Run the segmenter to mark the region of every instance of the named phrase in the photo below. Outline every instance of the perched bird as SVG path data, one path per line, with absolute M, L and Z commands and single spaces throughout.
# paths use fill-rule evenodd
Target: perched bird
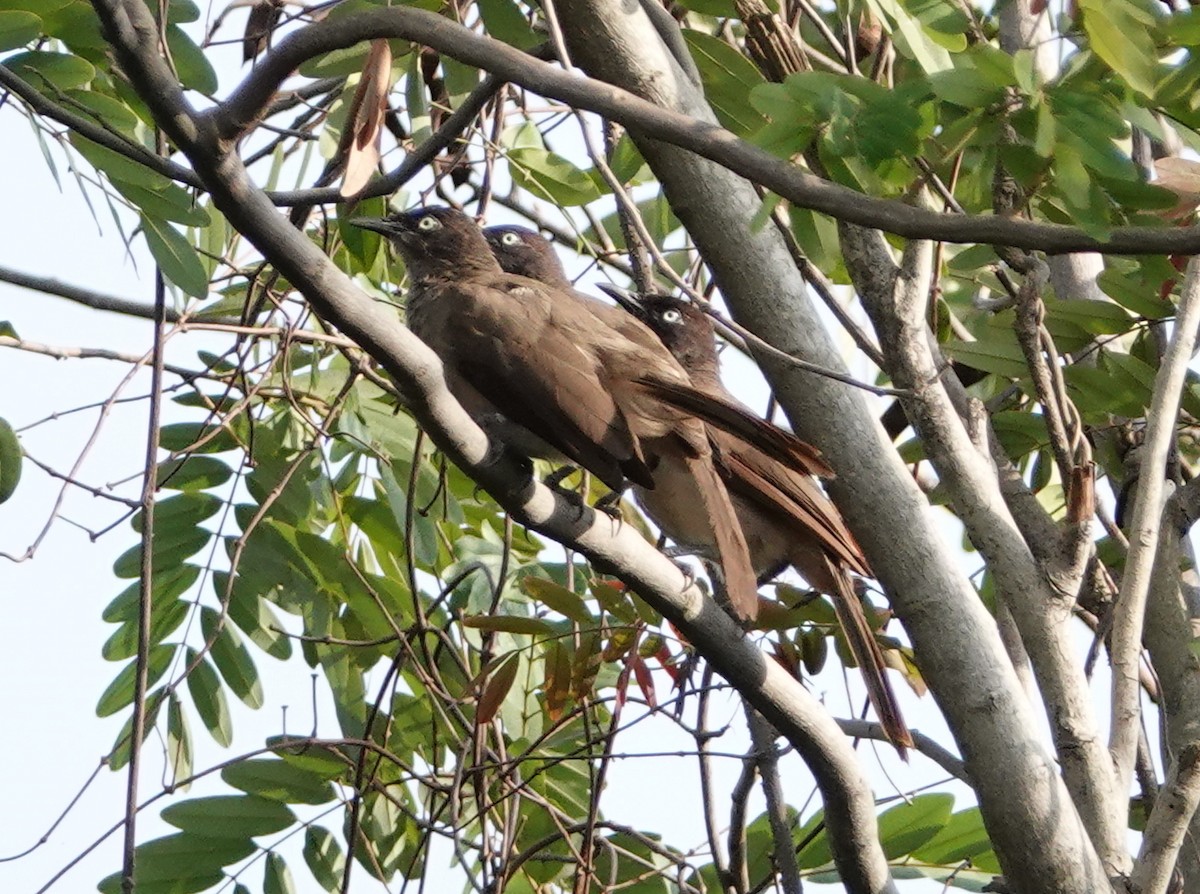
M 821 461 L 799 468 L 782 464 L 750 443 L 711 427 L 710 435 L 723 460 L 723 473 L 750 549 L 753 565 L 761 580 L 769 579 L 791 565 L 816 589 L 831 596 L 843 634 L 861 670 L 869 696 L 882 725 L 892 742 L 899 747 L 912 746 L 911 735 L 902 717 L 886 669 L 884 657 L 855 590 L 851 575 L 874 577 L 867 560 L 838 511 L 812 476 L 832 478 L 832 471 Z M 626 309 L 647 323 L 690 374 L 692 384 L 697 390 L 728 395 L 721 380 L 713 326 L 708 316 L 693 304 L 668 295 L 633 296 L 610 289 Z
M 717 473 L 704 423 L 655 395 L 653 383 L 668 383 L 701 403 L 723 403 L 690 388 L 687 375 L 657 339 L 633 343 L 563 289 L 505 272 L 493 256 L 481 230 L 464 213 L 444 207 L 429 207 L 379 218 L 356 218 L 355 225 L 385 234 L 404 259 L 410 283 L 406 309 L 409 328 L 441 357 L 450 389 L 482 426 L 518 449 L 535 456 L 562 456 L 592 472 L 613 490 L 621 490 L 627 478 L 649 492 L 668 484 L 689 507 L 720 561 L 731 602 L 743 617 L 753 617 L 757 609 L 757 580 L 750 563 L 748 549 L 726 488 Z
M 817 450 L 799 442 L 784 459 L 769 437 L 743 428 L 732 433 L 710 424 L 707 434 L 719 459 L 718 469 L 730 493 L 760 582 L 770 579 L 790 565 L 796 568 L 814 588 L 831 596 L 844 634 L 864 677 L 873 706 L 891 740 L 901 748 L 912 744 L 886 673 L 883 655 L 850 578 L 850 573 L 872 577 L 868 562 L 834 506 L 813 478 L 833 476 Z M 505 271 L 535 278 L 573 294 L 635 343 L 643 344 L 647 327 L 687 371 L 694 390 L 738 403 L 721 382 L 713 327 L 697 307 L 669 296 L 652 295 L 636 298 L 620 290 L 609 290 L 622 306 L 614 306 L 574 290 L 552 245 L 535 231 L 504 225 L 484 230 L 493 252 Z M 651 491 L 639 490 L 639 498 L 648 514 L 671 539 L 684 548 L 711 548 L 710 535 L 697 524 L 685 502 L 670 498 L 670 486 L 660 486 Z M 782 432 L 763 420 L 763 426 Z

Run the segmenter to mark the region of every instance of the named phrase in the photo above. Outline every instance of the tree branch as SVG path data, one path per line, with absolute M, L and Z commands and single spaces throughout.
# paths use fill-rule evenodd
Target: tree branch
M 1170 344 L 1156 375 L 1138 478 L 1138 493 L 1128 537 L 1129 545 L 1112 629 L 1112 729 L 1110 747 L 1121 790 L 1128 790 L 1132 776 L 1140 716 L 1138 665 L 1140 661 L 1147 598 L 1163 514 L 1163 500 L 1167 462 L 1174 440 L 1181 392 L 1200 327 L 1200 262 L 1193 258 L 1188 265 Z
M 1102 251 L 1114 254 L 1200 254 L 1200 227 L 1116 227 L 1105 241 L 1089 235 L 1079 228 L 1034 222 L 1012 217 L 948 214 L 872 197 L 818 178 L 738 137 L 718 125 L 648 102 L 622 89 L 573 75 L 495 40 L 478 35 L 441 16 L 412 8 L 389 7 L 316 23 L 291 33 L 266 55 L 223 103 L 203 115 L 230 145 L 255 122 L 280 85 L 306 59 L 369 39 L 396 38 L 412 40 L 539 94 L 600 115 L 648 136 L 689 150 L 770 189 L 796 205 L 864 226 L 904 236 L 954 243 L 980 243 L 1012 246 L 1054 254 L 1084 251 Z
M 224 215 L 318 311 L 370 353 L 398 383 L 415 418 L 445 454 L 492 495 L 518 521 L 611 568 L 669 620 L 803 755 L 825 796 L 827 822 L 847 889 L 872 894 L 894 890 L 874 834 L 874 806 L 870 788 L 846 739 L 822 705 L 789 674 L 754 645 L 731 618 L 634 530 L 579 506 L 530 478 L 528 465 L 495 448 L 448 391 L 438 358 L 387 310 L 373 303 L 307 238 L 276 212 L 268 197 L 252 183 L 229 141 L 219 138 L 209 119 L 195 115 L 158 51 L 154 22 L 142 0 L 94 0 L 121 66 L 158 121 L 188 157 Z M 862 874 L 857 854 L 877 854 L 885 873 Z
M 86 117 L 71 112 L 50 100 L 4 65 L 0 63 L 0 85 L 6 88 L 21 99 L 38 114 L 61 123 L 72 131 L 174 180 L 196 188 L 203 185 L 192 171 L 150 151 L 144 147 L 123 138 Z
M 1170 770 L 1157 802 L 1144 831 L 1142 845 L 1129 882 L 1129 890 L 1135 894 L 1166 894 L 1174 873 L 1177 856 L 1186 836 L 1187 829 L 1200 803 L 1200 743 L 1193 742 L 1188 744 L 1179 755 Z
M 38 276 L 0 266 L 0 281 L 63 298 L 96 309 L 152 320 L 154 316 L 154 306 L 98 292 L 65 283 L 53 278 Z M 167 322 L 177 323 L 183 316 L 177 311 L 168 308 L 165 318 Z

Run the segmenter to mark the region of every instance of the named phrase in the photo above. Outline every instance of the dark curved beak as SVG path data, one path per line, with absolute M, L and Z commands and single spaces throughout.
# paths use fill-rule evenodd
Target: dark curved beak
M 636 293 L 609 283 L 598 283 L 596 287 L 615 300 L 619 306 L 639 319 L 645 319 L 646 315 L 645 307 L 640 298 Z
M 391 221 L 385 218 L 360 217 L 350 218 L 349 223 L 356 227 L 380 233 L 389 236 L 397 236 L 402 235 L 402 231 Z

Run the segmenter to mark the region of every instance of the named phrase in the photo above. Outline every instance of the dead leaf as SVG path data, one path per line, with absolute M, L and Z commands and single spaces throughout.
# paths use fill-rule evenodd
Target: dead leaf
M 514 682 L 519 664 L 519 653 L 514 652 L 505 659 L 491 675 L 483 690 L 478 703 L 476 715 L 477 722 L 482 725 L 492 722 Z
M 389 41 L 382 39 L 373 41 L 347 116 L 347 125 L 342 140 L 346 161 L 340 194 L 347 199 L 361 192 L 377 169 L 381 156 L 380 149 L 383 120 L 387 109 L 387 96 L 390 86 L 392 55 Z
M 1193 213 L 1200 204 L 1200 162 L 1178 157 L 1170 157 L 1156 160 L 1154 166 L 1156 176 L 1154 184 L 1175 193 L 1181 199 L 1176 206 L 1160 213 L 1168 219 L 1180 219 Z

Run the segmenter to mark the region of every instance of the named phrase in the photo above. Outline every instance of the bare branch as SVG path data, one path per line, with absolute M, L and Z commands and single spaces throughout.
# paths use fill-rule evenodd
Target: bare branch
M 1172 448 L 1181 392 L 1200 327 L 1200 263 L 1194 258 L 1188 265 L 1170 345 L 1155 378 L 1138 481 L 1138 494 L 1128 535 L 1129 548 L 1114 617 L 1112 637 L 1112 730 L 1110 746 L 1122 790 L 1128 790 L 1132 775 L 1140 713 L 1138 667 L 1140 662 L 1146 603 L 1158 540 L 1158 531 L 1162 523 L 1166 465 Z
M 1188 826 L 1200 803 L 1200 743 L 1193 742 L 1184 748 L 1172 766 L 1154 809 L 1147 823 L 1139 855 L 1129 882 L 1129 890 L 1135 894 L 1165 894 L 1174 874 L 1176 858 L 1185 839 Z
M 102 293 L 65 283 L 50 277 L 42 277 L 0 266 L 0 281 L 69 300 L 93 308 L 146 319 L 153 319 L 155 309 L 151 305 Z M 169 308 L 166 312 L 166 321 L 174 323 L 181 319 L 181 313 Z

